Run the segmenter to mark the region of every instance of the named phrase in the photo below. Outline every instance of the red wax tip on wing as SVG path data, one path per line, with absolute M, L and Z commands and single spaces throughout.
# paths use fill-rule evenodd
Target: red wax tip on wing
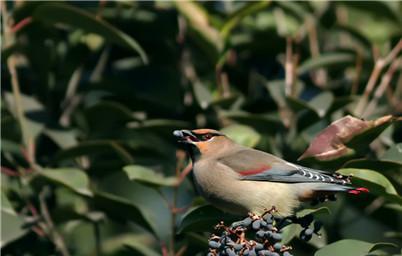
M 272 167 L 268 166 L 265 166 L 260 168 L 247 170 L 242 171 L 238 172 L 241 174 L 239 175 L 246 176 L 251 175 L 258 174 L 265 171 L 269 170 Z
M 370 191 L 368 189 L 363 187 L 358 187 L 360 188 L 356 188 L 356 190 L 362 192 L 367 193 Z
M 360 188 L 353 189 L 348 191 L 349 194 L 352 194 L 357 195 L 363 192 L 364 193 L 368 193 L 369 191 L 368 189 L 363 187 L 358 187 Z

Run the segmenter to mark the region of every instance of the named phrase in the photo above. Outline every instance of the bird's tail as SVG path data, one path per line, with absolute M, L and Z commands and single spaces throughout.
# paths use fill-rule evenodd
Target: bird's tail
M 328 184 L 330 183 L 322 183 L 315 186 L 314 186 L 313 190 L 323 192 L 345 192 L 349 194 L 352 194 L 357 195 L 361 193 L 367 193 L 370 191 L 366 188 L 362 187 L 354 187 L 350 185 Z

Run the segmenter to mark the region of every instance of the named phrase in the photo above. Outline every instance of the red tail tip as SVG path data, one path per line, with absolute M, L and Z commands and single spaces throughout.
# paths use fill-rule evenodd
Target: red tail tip
M 363 187 L 358 187 L 360 188 L 356 188 L 348 191 L 349 194 L 352 194 L 357 195 L 363 192 L 364 193 L 368 193 L 369 191 L 368 189 Z

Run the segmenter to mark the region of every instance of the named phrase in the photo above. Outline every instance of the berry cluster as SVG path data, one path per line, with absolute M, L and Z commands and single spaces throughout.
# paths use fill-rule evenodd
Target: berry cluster
M 216 235 L 212 235 L 209 240 L 209 252 L 208 256 L 213 256 L 222 255 L 233 256 L 237 255 L 250 256 L 264 255 L 271 256 L 289 256 L 293 255 L 290 253 L 291 247 L 286 246 L 281 243 L 282 237 L 281 225 L 279 224 L 284 220 L 273 215 L 275 209 L 273 208 L 260 216 L 251 214 L 243 220 L 233 223 L 230 227 L 226 227 L 222 222 L 215 227 L 217 231 L 221 232 L 220 236 Z
M 300 239 L 307 241 L 311 239 L 313 234 L 319 235 L 319 231 L 322 225 L 321 223 L 316 221 L 313 225 L 314 217 L 310 214 L 300 218 L 293 217 L 289 218 L 283 218 L 273 215 L 277 211 L 273 208 L 267 211 L 261 216 L 250 214 L 245 219 L 233 223 L 230 227 L 225 226 L 223 222 L 219 223 L 215 228 L 221 235 L 212 234 L 209 240 L 209 251 L 208 256 L 233 256 L 237 255 L 246 256 L 293 256 L 290 252 L 292 248 L 281 243 L 282 237 L 282 231 L 284 227 L 293 223 L 298 224 L 304 228 L 300 234 Z

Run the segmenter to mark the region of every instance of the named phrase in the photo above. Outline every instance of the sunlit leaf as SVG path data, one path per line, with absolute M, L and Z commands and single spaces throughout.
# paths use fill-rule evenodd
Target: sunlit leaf
M 384 42 L 390 38 L 397 35 L 401 36 L 401 22 L 399 10 L 398 8 L 393 8 L 389 3 L 381 1 L 374 1 L 367 5 L 362 3 L 345 1 L 341 3 L 346 7 L 347 13 L 347 25 L 358 31 L 371 41 L 378 43 Z
M 252 128 L 248 126 L 235 124 L 226 127 L 221 130 L 223 133 L 236 142 L 240 144 L 245 146 L 252 147 L 256 146 L 260 140 L 261 137 L 259 133 L 258 133 Z
M 45 178 L 49 181 L 63 186 L 79 194 L 86 196 L 92 196 L 92 192 L 89 187 L 89 179 L 85 172 L 78 169 L 68 168 L 48 169 L 39 170 L 39 175 Z
M 385 161 L 389 161 L 398 163 L 402 165 L 402 143 L 398 143 L 398 144 L 393 145 L 381 156 L 381 160 Z
M 202 109 L 206 109 L 210 104 L 212 100 L 212 98 L 211 94 L 208 89 L 204 85 L 199 82 L 196 82 L 192 83 L 193 87 L 194 95 L 199 105 Z
M 308 59 L 302 63 L 298 69 L 298 74 L 303 74 L 310 71 L 320 68 L 326 68 L 334 66 L 339 66 L 346 67 L 355 63 L 355 57 L 353 54 L 347 53 L 325 53 L 316 58 Z
M 2 190 L 1 191 L 1 233 L 0 248 L 24 235 L 27 231 L 22 228 L 24 222 L 22 218 L 18 216 L 12 207 L 8 199 Z
M 241 8 L 233 13 L 229 17 L 222 27 L 220 31 L 221 34 L 223 38 L 227 38 L 230 33 L 234 27 L 235 27 L 240 23 L 243 18 L 249 15 L 253 14 L 266 8 L 270 5 L 271 1 L 262 1 L 258 2 L 254 2 L 246 3 L 246 5 Z
M 318 95 L 308 102 L 309 106 L 313 108 L 320 117 L 326 116 L 325 115 L 331 106 L 334 101 L 334 97 L 332 93 L 328 92 L 324 92 L 319 94 Z
M 257 114 L 249 113 L 241 111 L 229 111 L 225 112 L 221 112 L 222 117 L 232 120 L 244 125 L 251 127 L 261 133 L 273 133 L 279 129 L 283 127 L 279 119 L 279 116 L 277 117 L 261 114 Z
M 178 184 L 178 179 L 175 177 L 166 177 L 159 173 L 158 173 L 151 169 L 143 166 L 135 165 L 128 165 L 130 166 L 125 166 L 123 169 L 124 171 L 128 176 L 130 180 L 135 180 L 139 182 L 155 186 L 174 186 Z
M 177 1 L 176 6 L 177 10 L 185 17 L 189 24 L 190 29 L 195 33 L 195 37 L 201 39 L 200 44 L 204 44 L 209 46 L 212 49 L 208 49 L 206 51 L 217 59 L 217 54 L 222 50 L 223 46 L 223 42 L 221 37 L 217 29 L 213 27 L 209 19 L 208 14 L 203 8 L 200 4 L 190 1 Z M 215 51 L 211 54 L 211 50 Z

